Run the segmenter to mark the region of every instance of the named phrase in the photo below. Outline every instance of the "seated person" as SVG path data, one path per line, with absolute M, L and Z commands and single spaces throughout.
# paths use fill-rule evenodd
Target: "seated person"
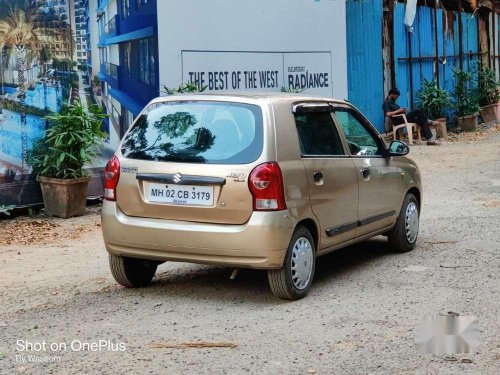
M 423 134 L 427 141 L 427 145 L 440 145 L 435 139 L 429 127 L 429 121 L 423 111 L 419 110 L 408 112 L 407 108 L 401 108 L 396 102 L 400 95 L 400 91 L 396 88 L 392 88 L 384 101 L 382 106 L 385 116 L 391 117 L 393 125 L 398 125 L 404 123 L 404 119 L 400 116 L 394 117 L 393 116 L 401 114 L 406 114 L 407 120 L 410 122 L 418 124 L 422 130 Z M 437 125 L 437 123 L 431 122 L 432 124 Z

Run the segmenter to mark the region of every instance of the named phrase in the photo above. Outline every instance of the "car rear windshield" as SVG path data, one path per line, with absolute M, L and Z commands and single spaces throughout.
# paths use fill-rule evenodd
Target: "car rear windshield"
M 125 137 L 123 141 L 121 150 L 124 157 L 133 159 L 174 162 L 221 164 L 246 164 L 254 161 L 261 155 L 263 145 L 262 112 L 259 106 L 246 104 L 229 102 L 199 101 L 171 102 L 155 103 L 149 106 L 137 120 Z

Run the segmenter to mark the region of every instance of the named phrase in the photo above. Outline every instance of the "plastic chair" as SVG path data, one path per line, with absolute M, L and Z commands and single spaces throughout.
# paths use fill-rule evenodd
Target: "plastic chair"
M 413 133 L 414 130 L 418 131 L 417 132 L 417 137 L 420 142 L 421 140 L 421 136 L 420 127 L 415 123 L 409 123 L 405 114 L 398 114 L 388 118 L 401 117 L 402 117 L 404 121 L 404 123 L 397 125 L 392 125 L 392 132 L 394 140 L 396 140 L 397 130 L 405 128 L 407 129 L 409 144 L 414 144 Z

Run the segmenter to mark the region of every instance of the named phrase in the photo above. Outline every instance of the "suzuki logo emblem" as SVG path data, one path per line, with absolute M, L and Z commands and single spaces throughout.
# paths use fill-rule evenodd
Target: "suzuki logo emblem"
M 176 183 L 180 183 L 182 179 L 182 175 L 179 173 L 178 173 L 174 175 L 173 180 Z

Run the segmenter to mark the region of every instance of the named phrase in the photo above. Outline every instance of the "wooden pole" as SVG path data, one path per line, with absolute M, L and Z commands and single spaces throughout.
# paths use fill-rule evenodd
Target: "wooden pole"
M 463 70 L 463 47 L 462 43 L 463 35 L 462 14 L 462 0 L 458 0 L 458 19 L 459 25 L 458 23 L 459 41 L 459 66 L 460 70 Z
M 437 12 L 437 1 L 435 1 L 434 6 L 433 12 L 434 24 L 434 29 L 435 51 L 435 70 L 436 74 L 435 74 L 438 87 L 439 87 L 440 76 L 439 69 L 440 69 L 439 62 L 439 52 L 438 37 L 438 33 Z
M 410 90 L 410 101 L 409 105 L 410 109 L 413 109 L 413 104 L 414 100 L 413 95 L 413 60 L 412 51 L 411 34 L 408 30 L 407 32 L 408 40 L 408 48 L 409 56 L 408 60 L 409 68 Z

